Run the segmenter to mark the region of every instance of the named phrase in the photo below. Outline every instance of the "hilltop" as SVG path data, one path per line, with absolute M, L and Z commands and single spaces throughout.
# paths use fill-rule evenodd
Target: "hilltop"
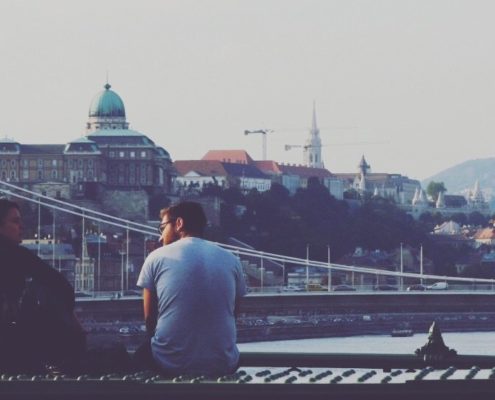
M 469 190 L 473 188 L 477 179 L 488 201 L 493 201 L 495 197 L 495 158 L 486 158 L 482 159 L 469 160 L 440 172 L 422 181 L 423 189 L 427 186 L 430 181 L 444 182 L 449 194 L 464 194 Z

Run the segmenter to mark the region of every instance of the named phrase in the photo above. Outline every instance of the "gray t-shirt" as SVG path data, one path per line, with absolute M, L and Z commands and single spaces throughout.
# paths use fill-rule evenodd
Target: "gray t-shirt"
M 238 363 L 239 354 L 236 344 L 236 333 L 234 309 L 236 303 L 246 292 L 242 269 L 239 259 L 229 252 L 212 243 L 199 238 L 187 237 L 153 251 L 145 261 L 138 279 L 137 286 L 156 292 L 158 299 L 158 320 L 155 334 L 151 341 L 152 352 L 155 360 L 165 371 L 173 373 L 225 374 L 233 371 Z

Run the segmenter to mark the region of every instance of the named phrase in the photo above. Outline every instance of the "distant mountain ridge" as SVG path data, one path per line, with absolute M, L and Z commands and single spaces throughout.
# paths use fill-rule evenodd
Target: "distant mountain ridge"
M 425 190 L 429 182 L 433 181 L 440 182 L 444 182 L 448 194 L 465 194 L 474 187 L 476 180 L 478 180 L 486 200 L 494 202 L 495 198 L 495 157 L 491 158 L 469 160 L 440 172 L 420 182 Z

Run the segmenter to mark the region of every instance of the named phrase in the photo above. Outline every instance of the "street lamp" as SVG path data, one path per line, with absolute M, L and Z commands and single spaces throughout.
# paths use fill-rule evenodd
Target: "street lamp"
M 420 270 L 421 280 L 421 284 L 423 284 L 423 247 L 421 244 L 420 249 Z
M 126 251 L 122 250 L 119 252 L 121 256 L 121 296 L 124 296 L 124 256 L 125 252 Z
M 263 283 L 264 285 L 263 279 L 264 263 L 263 254 L 261 251 L 260 256 L 261 256 L 260 259 L 261 260 L 260 265 L 260 278 L 261 292 L 263 292 Z
M 331 290 L 331 281 L 332 277 L 331 264 L 331 250 L 330 245 L 327 245 L 327 255 L 329 268 L 328 269 L 328 292 L 332 291 Z
M 400 281 L 400 290 L 403 291 L 403 254 L 403 244 L 401 241 L 400 246 L 400 274 L 401 272 Z
M 309 289 L 309 244 L 307 244 L 306 247 L 306 291 L 310 290 Z

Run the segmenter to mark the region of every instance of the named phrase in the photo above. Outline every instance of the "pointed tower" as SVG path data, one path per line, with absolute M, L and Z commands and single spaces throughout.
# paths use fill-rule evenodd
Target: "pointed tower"
M 321 155 L 321 149 L 322 145 L 318 127 L 317 128 L 316 111 L 315 102 L 313 102 L 313 109 L 312 126 L 307 139 L 303 148 L 303 160 L 305 165 L 309 167 L 318 168 L 324 168 L 324 164 Z
M 364 174 L 361 174 L 361 175 L 358 188 L 359 192 L 363 193 L 366 192 L 366 178 Z
M 421 190 L 420 188 L 417 201 L 417 204 L 423 205 L 427 205 L 428 204 L 425 193 L 422 188 Z
M 370 170 L 371 167 L 370 166 L 365 159 L 365 157 L 363 154 L 362 157 L 358 166 L 359 172 L 362 175 L 367 175 Z
M 479 180 L 476 180 L 474 188 L 472 192 L 471 191 L 470 199 L 472 203 L 477 204 L 481 204 L 485 202 L 485 200 L 483 194 L 483 193 L 480 187 Z
M 437 201 L 436 204 L 436 208 L 439 209 L 447 207 L 445 206 L 445 202 L 444 195 L 443 191 L 440 191 L 438 195 Z

